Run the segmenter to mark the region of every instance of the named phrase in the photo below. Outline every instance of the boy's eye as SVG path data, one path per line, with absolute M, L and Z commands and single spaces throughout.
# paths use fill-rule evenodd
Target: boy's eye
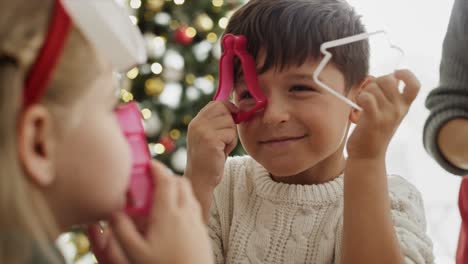
M 290 91 L 317 91 L 313 88 L 308 86 L 302 85 L 295 85 L 290 88 Z
M 253 98 L 252 97 L 249 91 L 245 91 L 241 93 L 239 97 L 240 100 L 247 99 Z

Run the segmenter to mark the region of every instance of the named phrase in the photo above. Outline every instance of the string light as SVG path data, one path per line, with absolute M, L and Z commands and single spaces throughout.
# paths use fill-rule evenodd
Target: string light
M 194 82 L 196 78 L 195 75 L 190 73 L 191 74 L 187 74 L 185 78 L 186 83 L 190 85 L 192 85 Z
M 127 72 L 127 77 L 132 80 L 136 78 L 139 74 L 139 69 L 136 67 Z
M 181 131 L 176 129 L 174 129 L 170 131 L 170 137 L 174 140 L 178 140 L 181 136 Z
M 145 81 L 145 91 L 147 95 L 152 96 L 161 94 L 163 92 L 165 84 L 163 80 L 160 78 L 151 78 Z
M 157 75 L 162 73 L 163 69 L 163 66 L 159 63 L 153 63 L 151 66 L 151 70 L 154 74 L 158 74 Z
M 127 103 L 133 100 L 133 94 L 128 91 L 124 89 L 121 89 L 121 95 L 120 95 L 122 100 L 126 103 Z
M 180 24 L 181 23 L 177 20 L 174 19 L 170 21 L 169 28 L 172 30 L 177 30 L 175 29 L 179 28 Z
M 140 8 L 142 3 L 141 4 L 141 0 L 131 0 L 130 3 L 130 7 L 134 9 L 138 9 Z
M 206 75 L 205 78 L 211 82 L 214 82 L 215 80 L 214 76 L 212 75 Z
M 161 36 L 156 36 L 154 39 L 154 41 L 158 43 L 159 44 L 166 44 L 167 40 L 165 37 Z
M 187 28 L 185 33 L 186 33 L 188 37 L 192 38 L 196 36 L 197 32 L 195 28 L 191 27 L 189 27 Z
M 183 123 L 186 125 L 188 125 L 190 123 L 193 118 L 191 115 L 185 115 L 182 119 Z
M 205 13 L 198 16 L 197 17 L 195 21 L 195 24 L 198 29 L 205 32 L 213 29 L 214 24 L 212 19 L 206 14 Z
M 163 0 L 147 0 L 145 4 L 145 8 L 146 7 L 150 10 L 154 12 L 160 12 L 163 7 L 165 3 L 165 1 Z
M 221 7 L 224 3 L 224 1 L 222 0 L 212 0 L 212 2 L 213 6 L 217 7 Z
M 209 34 L 208 33 L 206 38 L 210 43 L 214 43 L 218 40 L 218 36 L 215 34 L 217 33 L 211 32 Z
M 201 95 L 201 94 L 200 90 L 193 86 L 188 86 L 186 90 L 186 95 L 187 99 L 191 101 L 195 101 L 199 99 Z
M 221 27 L 219 28 L 226 29 L 227 25 L 228 25 L 229 19 L 226 17 L 221 18 L 218 22 L 218 25 Z
M 144 109 L 142 109 L 141 112 L 144 119 L 147 120 L 151 118 L 152 114 L 151 110 L 146 108 Z
M 154 145 L 154 151 L 157 155 L 161 155 L 161 154 L 165 153 L 166 149 L 163 144 L 159 143 L 158 143 Z

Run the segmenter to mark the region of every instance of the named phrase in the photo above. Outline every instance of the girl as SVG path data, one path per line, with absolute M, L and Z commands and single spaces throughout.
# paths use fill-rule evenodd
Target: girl
M 148 220 L 147 234 L 143 238 L 126 215 L 118 212 L 124 205 L 131 167 L 129 146 L 120 130 L 114 112 L 118 99 L 113 81 L 113 69 L 134 66 L 124 64 L 133 61 L 118 53 L 106 57 L 103 43 L 94 41 L 88 33 L 95 28 L 102 28 L 107 21 L 87 27 L 70 18 L 71 9 L 67 10 L 61 1 L 44 0 L 40 1 L 0 1 L 0 214 L 0 263 L 64 263 L 53 242 L 60 233 L 75 225 L 95 223 L 103 219 L 111 219 L 109 229 L 102 233 L 94 225 L 91 229 L 91 237 L 97 257 L 104 262 L 123 263 L 210 263 L 209 242 L 201 217 L 200 210 L 187 183 L 172 176 L 160 165 L 155 163 L 151 166 L 156 188 L 152 212 Z M 124 32 L 137 32 L 123 15 L 118 26 Z M 110 7 L 115 4 L 109 0 L 99 2 Z M 111 37 L 112 32 L 102 31 L 103 36 Z M 107 46 L 115 50 L 118 42 Z M 134 36 L 136 40 L 142 36 L 138 33 Z

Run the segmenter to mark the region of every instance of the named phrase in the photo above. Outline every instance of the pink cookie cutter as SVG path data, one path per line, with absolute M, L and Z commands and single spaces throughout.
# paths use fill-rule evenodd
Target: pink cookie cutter
M 234 85 L 234 57 L 236 56 L 240 59 L 245 82 L 252 97 L 255 99 L 256 103 L 249 111 L 243 111 L 233 114 L 233 118 L 236 124 L 249 120 L 253 115 L 256 112 L 264 108 L 267 103 L 267 99 L 260 89 L 258 83 L 256 65 L 255 61 L 251 55 L 247 52 L 247 40 L 245 36 L 241 35 L 236 35 L 228 34 L 223 37 L 222 43 L 224 51 L 219 63 L 220 77 L 219 85 L 213 100 L 228 100 Z
M 130 215 L 135 216 L 147 216 L 151 210 L 154 187 L 154 183 L 150 171 L 151 156 L 148 147 L 142 122 L 141 113 L 138 106 L 135 102 L 132 102 L 116 108 L 116 112 L 120 126 L 131 148 L 132 158 L 132 169 L 130 183 L 126 195 L 127 201 L 125 207 L 125 212 Z

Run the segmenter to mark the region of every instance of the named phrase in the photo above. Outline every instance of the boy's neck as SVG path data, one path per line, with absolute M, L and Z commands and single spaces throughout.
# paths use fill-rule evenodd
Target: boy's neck
M 322 184 L 327 182 L 332 181 L 338 177 L 343 174 L 346 162 L 346 161 L 342 152 L 337 152 L 337 153 L 318 163 L 312 167 L 296 175 L 289 176 L 283 177 L 279 177 L 272 175 L 270 176 L 274 181 L 288 184 L 311 185 Z

